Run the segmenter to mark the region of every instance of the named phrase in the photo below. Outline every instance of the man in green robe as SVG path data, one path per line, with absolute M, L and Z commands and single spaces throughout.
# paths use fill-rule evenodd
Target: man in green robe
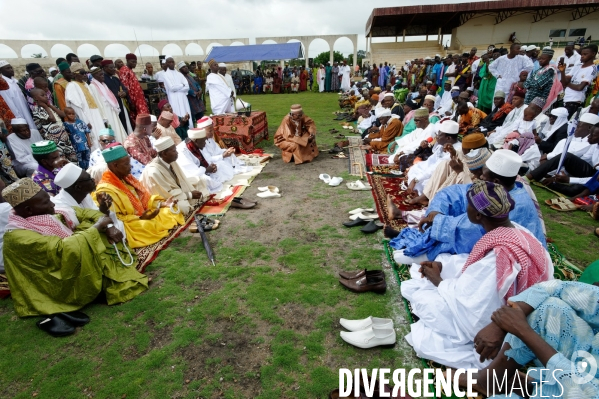
M 331 90 L 331 86 L 332 68 L 329 62 L 326 66 L 325 69 L 325 92 L 330 92 Z
M 5 267 L 17 316 L 48 316 L 37 323 L 38 327 L 54 336 L 72 335 L 76 327 L 87 323 L 90 319 L 78 310 L 94 300 L 103 291 L 109 305 L 125 302 L 132 299 L 148 288 L 148 279 L 136 270 L 136 259 L 129 256 L 122 244 L 122 233 L 114 227 L 111 219 L 100 211 L 73 207 L 74 214 L 62 211 L 56 214 L 51 197 L 29 178 L 23 178 L 2 190 L 3 198 L 14 207 L 9 217 L 4 238 L 4 253 Z M 117 254 L 118 249 L 122 262 Z
M 479 109 L 486 113 L 490 113 L 493 107 L 493 102 L 495 89 L 497 81 L 497 78 L 492 75 L 488 69 L 490 64 L 493 60 L 489 58 L 487 54 L 482 56 L 482 60 L 479 66 L 479 75 L 481 78 L 478 94 L 478 109 Z

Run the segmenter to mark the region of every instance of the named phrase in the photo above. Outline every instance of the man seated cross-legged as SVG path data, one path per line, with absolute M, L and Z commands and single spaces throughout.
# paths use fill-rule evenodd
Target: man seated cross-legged
M 41 329 L 55 336 L 71 335 L 76 327 L 87 323 L 90 319 L 84 314 L 77 311 L 94 300 L 101 292 L 105 293 L 108 305 L 129 301 L 147 289 L 149 280 L 135 269 L 135 259 L 128 256 L 121 242 L 123 237 L 120 231 L 114 227 L 112 220 L 99 211 L 77 207 L 55 210 L 55 206 L 47 192 L 29 178 L 23 178 L 2 190 L 2 196 L 13 208 L 8 220 L 4 237 L 4 256 L 6 272 L 16 313 L 19 317 L 34 316 L 48 316 L 37 323 Z M 126 268 L 117 254 L 117 250 L 122 253 L 121 258 L 129 263 Z
M 171 197 L 166 199 L 157 195 L 151 195 L 141 183 L 130 174 L 131 166 L 128 153 L 121 145 L 105 149 L 102 154 L 108 166 L 108 170 L 103 174 L 101 180 L 96 189 L 96 199 L 98 203 L 98 193 L 105 193 L 111 196 L 117 217 L 124 222 L 128 242 L 133 249 L 150 245 L 169 235 L 170 230 L 184 223 L 184 217 L 177 205 L 177 200 Z

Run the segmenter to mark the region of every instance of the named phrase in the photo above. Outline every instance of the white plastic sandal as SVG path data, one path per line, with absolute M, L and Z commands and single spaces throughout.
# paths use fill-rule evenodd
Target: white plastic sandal
M 331 179 L 331 177 L 327 174 L 320 174 L 319 177 L 319 179 L 323 181 L 325 183 L 330 183 Z
M 338 186 L 343 182 L 343 178 L 339 177 L 334 177 L 330 179 L 329 186 Z

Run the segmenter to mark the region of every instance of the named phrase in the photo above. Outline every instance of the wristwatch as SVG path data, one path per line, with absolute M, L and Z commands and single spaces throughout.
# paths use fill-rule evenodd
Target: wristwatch
M 107 225 L 106 228 L 106 229 L 110 229 L 110 228 L 114 227 L 114 224 L 111 223 Z

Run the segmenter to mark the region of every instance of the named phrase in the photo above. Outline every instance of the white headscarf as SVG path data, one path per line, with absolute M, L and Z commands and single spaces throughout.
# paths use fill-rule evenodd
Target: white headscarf
M 544 129 L 544 133 L 545 135 L 544 140 L 546 140 L 554 134 L 556 130 L 557 130 L 562 126 L 568 122 L 568 110 L 564 107 L 560 107 L 552 110 L 551 114 L 557 117 L 557 118 L 553 125 L 547 123 Z

